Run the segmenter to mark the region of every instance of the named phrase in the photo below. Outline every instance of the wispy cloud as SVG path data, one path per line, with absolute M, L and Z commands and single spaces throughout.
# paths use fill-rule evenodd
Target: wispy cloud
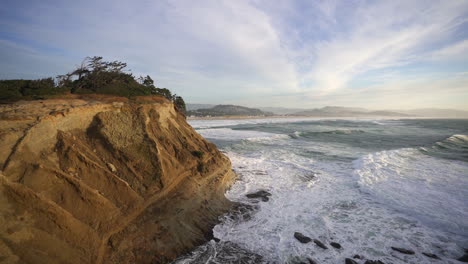
M 324 94 L 344 88 L 356 76 L 371 70 L 401 66 L 417 62 L 423 60 L 427 49 L 436 49 L 467 19 L 462 17 L 467 9 L 467 2 L 460 1 L 440 2 L 433 1 L 429 7 L 421 2 L 411 1 L 377 1 L 370 5 L 353 7 L 355 11 L 347 17 L 342 18 L 348 27 L 343 33 L 336 29 L 337 35 L 328 40 L 320 41 L 313 40 L 313 46 L 317 55 L 315 63 L 310 71 L 303 77 L 313 80 L 314 87 L 304 87 L 308 89 L 313 88 L 313 91 Z M 326 16 L 336 17 L 336 14 L 327 13 Z
M 455 102 L 461 94 L 468 95 L 465 79 L 454 76 L 467 70 L 468 1 L 431 1 L 430 6 L 423 0 L 405 1 L 285 1 L 250 0 L 236 1 L 221 0 L 189 1 L 185 0 L 128 2 L 123 0 L 92 2 L 88 0 L 77 2 L 65 2 L 50 0 L 26 3 L 19 1 L 6 0 L 6 4 L 0 7 L 0 77 L 40 77 L 67 72 L 85 56 L 101 55 L 108 59 L 118 59 L 128 62 L 135 74 L 151 74 L 159 86 L 170 88 L 190 101 L 207 103 L 230 102 L 254 105 L 313 106 L 327 104 L 346 104 L 357 103 L 370 106 L 384 97 L 398 99 L 397 94 L 415 95 L 426 81 L 439 84 L 425 91 L 428 96 L 440 97 L 445 87 L 462 87 L 450 92 L 438 104 L 450 104 L 450 97 Z

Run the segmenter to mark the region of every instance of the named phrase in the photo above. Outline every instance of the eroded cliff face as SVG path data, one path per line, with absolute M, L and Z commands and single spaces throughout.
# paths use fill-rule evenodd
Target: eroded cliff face
M 186 123 L 185 119 L 168 100 L 158 97 L 145 97 L 130 101 L 121 98 L 79 99 L 59 99 L 18 103 L 13 105 L 0 105 L 0 263 L 155 263 L 166 262 L 206 240 L 218 216 L 228 209 L 231 203 L 224 197 L 224 192 L 234 179 L 229 159 L 219 152 L 213 144 L 205 140 Z

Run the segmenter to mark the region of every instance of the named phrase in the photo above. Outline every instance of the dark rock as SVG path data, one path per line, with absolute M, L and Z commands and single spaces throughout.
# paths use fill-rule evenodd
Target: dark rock
M 216 242 L 220 242 L 220 239 L 215 237 L 213 237 L 213 240 Z
M 341 249 L 342 248 L 340 244 L 336 242 L 331 242 L 330 245 L 335 248 L 337 249 Z
M 303 258 L 299 257 L 295 256 L 297 257 L 293 257 L 287 261 L 287 263 L 294 264 L 310 264 L 311 259 L 307 258 Z M 231 263 L 240 263 L 238 262 L 228 262 Z M 315 263 L 315 264 L 317 263 L 313 262 L 311 263 Z M 264 263 L 266 262 L 261 262 Z M 242 261 L 241 263 L 243 263 Z M 270 263 L 269 261 L 268 263 Z
M 437 255 L 430 253 L 422 252 L 422 254 L 430 258 L 436 259 L 440 259 Z
M 365 260 L 367 261 L 363 264 L 384 264 L 382 261 L 378 260 Z
M 403 254 L 413 255 L 416 253 L 412 250 L 402 248 L 394 247 L 390 247 L 394 250 L 399 252 Z
M 318 246 L 323 249 L 328 249 L 328 247 L 326 246 L 320 241 L 316 239 L 314 239 L 313 242 Z
M 256 175 L 268 175 L 266 171 L 258 170 L 253 170 L 252 172 Z
M 259 255 L 241 247 L 241 246 L 229 241 L 221 241 L 213 246 L 199 247 L 197 254 L 189 253 L 181 256 L 174 262 L 178 264 L 178 260 L 186 260 L 190 259 L 190 263 L 266 263 L 264 259 Z
M 348 258 L 345 259 L 345 264 L 359 264 L 357 262 L 352 259 Z
M 461 257 L 456 260 L 463 262 L 468 262 L 468 253 L 465 254 Z
M 225 215 L 232 220 L 237 221 L 246 221 L 250 220 L 255 211 L 259 209 L 257 205 L 253 205 L 241 203 L 235 203 L 231 208 L 231 210 Z
M 309 263 L 310 264 L 319 264 L 317 262 L 309 258 L 307 258 L 307 260 Z
M 259 191 L 252 193 L 247 194 L 246 197 L 252 199 L 260 199 L 264 202 L 267 202 L 269 200 L 269 196 L 272 194 L 264 190 L 259 190 Z
M 295 232 L 294 235 L 295 238 L 302 243 L 308 243 L 312 240 L 311 238 L 306 236 L 301 233 L 297 232 Z
M 361 256 L 356 254 L 356 255 L 353 256 L 353 258 L 357 259 L 361 259 L 362 257 Z

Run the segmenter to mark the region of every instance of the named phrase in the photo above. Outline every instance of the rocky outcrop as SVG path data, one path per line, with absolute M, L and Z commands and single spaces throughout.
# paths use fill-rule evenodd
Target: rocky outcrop
M 183 115 L 177 111 L 172 103 L 160 97 L 141 97 L 130 101 L 124 98 L 112 97 L 90 97 L 21 102 L 10 105 L 0 105 L 0 228 L 0 263 L 162 263 L 172 259 L 209 238 L 211 229 L 220 214 L 226 211 L 231 204 L 224 196 L 225 190 L 235 178 L 229 159 L 219 152 L 213 144 L 205 140 L 187 124 Z

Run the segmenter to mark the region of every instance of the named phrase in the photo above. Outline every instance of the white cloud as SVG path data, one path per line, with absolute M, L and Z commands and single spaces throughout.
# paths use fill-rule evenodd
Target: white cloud
M 218 103 L 227 102 L 297 106 L 298 102 L 304 107 L 327 103 L 335 105 L 356 102 L 371 105 L 373 94 L 376 101 L 393 89 L 400 94 L 414 94 L 421 82 L 410 82 L 404 78 L 411 78 L 409 71 L 417 72 L 416 63 L 467 62 L 468 42 L 460 29 L 467 23 L 468 1 L 431 1 L 430 6 L 423 0 L 405 1 L 299 1 L 278 0 L 273 3 L 267 0 L 141 1 L 137 3 L 124 1 L 74 2 L 60 2 L 45 0 L 39 3 L 19 4 L 15 7 L 0 7 L 0 11 L 16 13 L 21 19 L 0 17 L 0 27 L 17 36 L 13 40 L 0 36 L 0 52 L 8 55 L 8 60 L 0 61 L 0 71 L 6 74 L 43 76 L 48 70 L 51 75 L 67 72 L 85 56 L 101 55 L 110 60 L 116 59 L 126 61 L 135 74 L 151 74 L 159 86 L 170 88 L 192 102 Z M 430 80 L 437 68 L 423 76 L 418 72 L 417 80 Z M 450 76 L 439 76 L 442 84 L 451 85 Z M 384 81 L 406 87 L 404 91 L 395 86 L 384 86 Z M 431 94 L 440 94 L 441 85 L 431 89 Z M 388 98 L 398 98 L 388 94 Z M 56 49 L 61 52 L 49 52 Z
M 432 60 L 446 60 L 467 61 L 468 59 L 468 40 L 464 40 L 451 44 L 450 44 L 446 46 L 427 55 L 427 59 Z
M 317 93 L 317 89 L 323 95 L 346 87 L 353 78 L 360 74 L 372 70 L 399 66 L 420 61 L 425 53 L 421 51 L 447 38 L 464 20 L 459 18 L 465 11 L 468 5 L 466 1 L 433 1 L 430 6 L 416 1 L 378 1 L 369 6 L 359 7 L 351 18 L 342 18 L 352 27 L 349 31 L 338 34 L 330 40 L 314 43 L 317 58 L 312 69 L 304 78 L 314 81 L 316 87 L 307 87 L 307 89 L 313 88 L 313 94 Z

